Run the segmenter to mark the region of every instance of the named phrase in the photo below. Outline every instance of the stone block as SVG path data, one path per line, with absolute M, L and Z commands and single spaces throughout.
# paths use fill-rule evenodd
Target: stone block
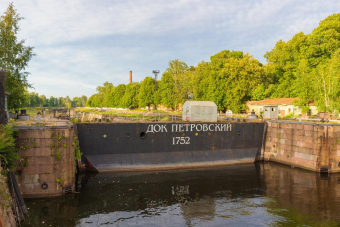
M 296 146 L 301 147 L 303 147 L 303 143 L 300 141 L 296 141 Z
M 23 184 L 24 192 L 27 193 L 32 192 L 36 192 L 42 190 L 41 185 L 40 183 L 25 183 L 27 184 Z
M 285 139 L 283 139 L 281 138 L 279 142 L 280 142 L 280 144 L 284 145 L 285 143 Z
M 293 144 L 293 140 L 289 139 L 285 139 L 285 144 L 288 145 L 292 146 Z
M 303 129 L 306 131 L 313 131 L 314 129 L 314 125 L 303 125 Z
M 340 132 L 340 126 L 333 126 L 334 128 L 334 132 Z
M 40 178 L 40 183 L 46 182 L 55 181 L 57 178 L 55 173 L 45 174 L 47 173 L 41 173 L 43 174 L 39 174 Z
M 36 139 L 36 146 L 39 147 L 48 147 L 50 148 L 52 144 L 55 146 L 55 142 L 52 139 L 48 138 L 38 138 L 40 139 Z
M 309 142 L 303 141 L 302 142 L 301 147 L 312 148 L 310 149 L 314 148 L 314 144 Z
M 41 138 L 50 138 L 51 134 L 50 135 L 50 130 L 44 129 L 20 129 L 19 132 L 18 137 L 21 138 L 32 138 L 36 139 Z
M 295 124 L 293 128 L 295 128 L 295 130 L 300 130 L 304 129 L 304 125 L 302 124 L 296 124 L 296 126 Z
M 304 136 L 307 137 L 312 137 L 314 133 L 314 131 L 310 130 L 304 130 Z
M 21 157 L 28 157 L 32 156 L 30 157 L 41 156 L 51 156 L 51 149 L 49 148 L 32 148 L 30 149 L 23 150 L 19 150 L 19 152 L 18 152 Z
M 40 165 L 53 165 L 55 161 L 55 158 L 52 156 L 43 156 L 39 157 L 30 157 L 29 159 L 29 163 L 30 167 L 32 164 L 33 166 Z
M 24 175 L 20 177 L 20 184 L 38 183 L 39 183 L 39 174 L 26 174 L 28 175 Z
M 29 166 L 23 168 L 22 170 L 22 174 L 32 174 L 49 173 L 53 173 L 53 166 L 51 165 L 41 165 L 33 166 L 29 165 Z

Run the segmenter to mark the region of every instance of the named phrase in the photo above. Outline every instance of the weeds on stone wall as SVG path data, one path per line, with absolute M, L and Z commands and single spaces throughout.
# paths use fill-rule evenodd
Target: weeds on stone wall
M 16 139 L 18 135 L 18 131 L 12 129 L 12 126 L 7 124 L 8 125 L 0 125 L 0 161 L 3 168 L 4 169 L 0 172 L 4 174 L 9 171 L 11 171 L 15 169 L 16 165 L 16 161 L 20 159 L 20 157 L 18 154 L 16 150 Z
M 57 160 L 60 161 L 61 157 L 61 153 L 60 149 L 57 149 L 56 156 Z
M 81 158 L 82 154 L 80 150 L 79 144 L 79 140 L 77 136 L 75 134 L 74 139 L 74 140 L 72 144 L 74 146 L 75 158 L 75 167 L 76 167 L 78 162 Z M 77 169 L 75 169 L 76 174 L 77 173 Z
M 10 195 L 7 190 L 7 178 L 5 176 L 1 175 L 0 176 L 0 206 L 2 210 L 6 210 L 7 209 L 11 206 L 12 202 L 12 199 Z

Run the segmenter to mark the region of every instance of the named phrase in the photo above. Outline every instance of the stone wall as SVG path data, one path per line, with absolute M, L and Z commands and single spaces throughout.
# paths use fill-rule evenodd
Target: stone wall
M 75 171 L 74 148 L 73 144 L 74 138 L 74 129 L 65 127 L 27 127 L 19 129 L 19 133 L 17 141 L 17 146 L 21 158 L 17 178 L 19 189 L 24 198 L 58 196 L 60 196 L 66 192 L 73 191 L 75 183 Z
M 0 227 L 15 227 L 16 225 L 15 219 L 13 213 L 11 205 L 12 205 L 12 199 L 8 189 L 7 180 L 4 176 L 0 174 Z M 1 164 L 0 162 L 0 173 L 1 171 Z
M 340 172 L 340 125 L 293 122 L 273 121 L 268 122 L 264 155 L 264 160 L 277 162 L 318 172 L 326 171 L 331 172 Z

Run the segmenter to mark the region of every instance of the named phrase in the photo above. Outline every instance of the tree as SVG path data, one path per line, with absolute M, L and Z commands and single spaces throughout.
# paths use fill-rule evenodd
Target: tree
M 145 79 L 141 82 L 141 86 L 139 92 L 138 101 L 139 99 L 138 105 L 139 103 L 139 107 L 143 108 L 147 106 L 150 111 L 150 106 L 154 104 L 155 83 L 155 80 L 151 77 L 145 77 Z
M 122 102 L 121 100 L 122 107 L 131 109 L 138 108 L 138 98 L 140 87 L 140 83 L 134 82 L 136 83 L 127 84 L 126 87 L 124 96 L 122 98 Z
M 27 82 L 27 77 L 29 73 L 24 71 L 28 64 L 28 63 L 35 54 L 33 52 L 33 47 L 25 46 L 25 40 L 17 41 L 17 35 L 20 29 L 19 26 L 19 21 L 23 19 L 19 15 L 14 8 L 12 2 L 8 7 L 5 13 L 0 18 L 0 67 L 5 70 L 6 76 L 6 90 L 9 92 L 8 99 L 9 100 L 8 105 L 9 109 L 17 109 L 25 105 L 28 101 L 28 95 L 27 88 L 32 86 Z
M 211 61 L 209 65 L 209 80 L 207 81 L 208 85 L 206 91 L 206 100 L 214 101 L 218 107 L 218 109 L 224 111 L 228 109 L 232 110 L 234 112 L 239 112 L 246 109 L 245 102 L 246 101 L 250 100 L 253 92 L 257 85 L 262 82 L 264 75 L 264 71 L 260 62 L 248 54 L 244 55 L 242 51 L 234 51 L 224 50 L 211 57 Z
M 321 21 L 318 27 L 314 29 L 312 33 L 306 35 L 301 32 L 293 36 L 292 39 L 286 42 L 280 40 L 271 51 L 267 52 L 265 56 L 267 60 L 267 77 L 273 79 L 270 85 L 273 87 L 271 96 L 272 98 L 291 97 L 298 97 L 299 99 L 295 104 L 302 108 L 306 112 L 309 108 L 308 104 L 313 101 L 317 106 L 319 110 L 326 111 L 332 111 L 339 110 L 337 95 L 340 89 L 338 85 L 339 81 L 337 67 L 338 55 L 340 47 L 340 13 L 332 15 Z
M 123 96 L 124 96 L 125 92 L 125 84 L 121 84 L 111 90 L 110 96 L 112 101 L 111 100 L 112 107 L 122 107 L 122 104 L 121 104 Z
M 80 104 L 81 107 L 85 107 L 87 100 L 87 96 L 83 95 L 80 97 L 80 101 L 81 105 Z

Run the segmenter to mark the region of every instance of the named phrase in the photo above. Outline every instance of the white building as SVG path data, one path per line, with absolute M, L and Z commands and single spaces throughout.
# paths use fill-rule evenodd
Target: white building
M 317 115 L 318 112 L 316 106 L 312 103 L 309 104 L 309 109 L 310 109 L 309 113 L 303 113 L 301 109 L 298 107 L 294 105 L 294 101 L 298 99 L 299 98 L 276 98 L 274 99 L 268 99 L 257 101 L 247 101 L 246 104 L 248 108 L 248 110 L 249 114 L 252 110 L 254 110 L 256 114 L 260 115 L 264 111 L 264 107 L 267 106 L 277 106 L 278 108 L 278 116 L 283 117 L 290 114 L 297 115 L 301 114 L 303 117 L 305 114 L 312 115 Z
M 210 101 L 186 101 L 183 105 L 182 116 L 182 120 L 187 121 L 201 121 L 216 122 L 217 120 L 217 106 L 214 102 Z

